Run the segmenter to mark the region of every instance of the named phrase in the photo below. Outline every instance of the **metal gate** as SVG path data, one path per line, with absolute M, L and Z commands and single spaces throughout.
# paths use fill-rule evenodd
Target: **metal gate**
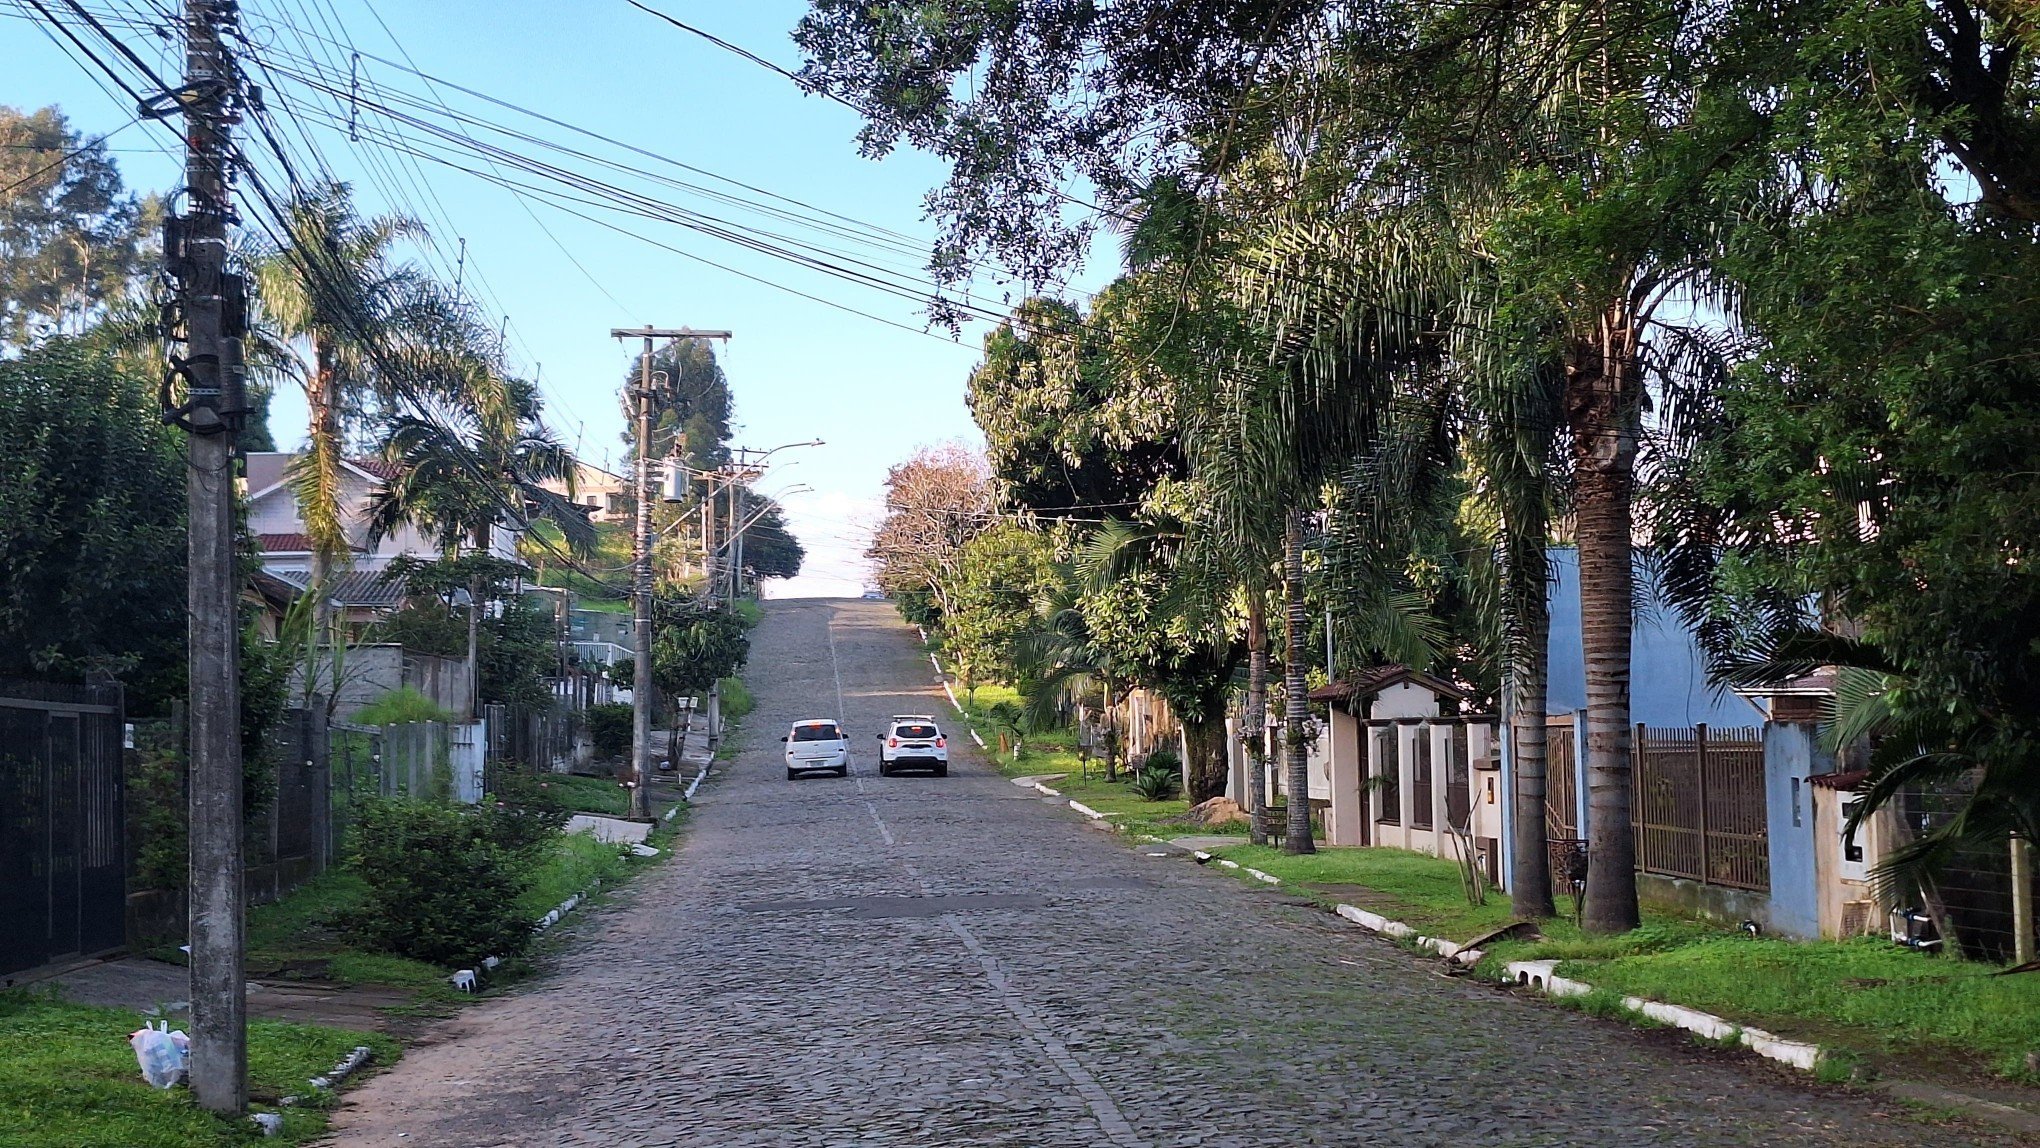
M 473 722 L 450 725 L 447 746 L 452 798 L 456 802 L 473 805 L 481 802 L 485 793 L 484 772 L 487 735 L 484 722 Z
M 64 957 L 95 953 L 119 947 L 125 940 L 122 698 L 119 686 L 84 686 L 0 682 L 0 975 L 36 967 Z

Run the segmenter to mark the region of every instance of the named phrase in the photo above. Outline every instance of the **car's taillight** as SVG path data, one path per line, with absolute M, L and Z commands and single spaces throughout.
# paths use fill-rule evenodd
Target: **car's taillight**
M 899 744 L 898 737 L 888 738 L 888 747 L 897 748 Z
M 938 737 L 935 744 L 937 748 L 946 748 L 946 738 L 942 737 Z

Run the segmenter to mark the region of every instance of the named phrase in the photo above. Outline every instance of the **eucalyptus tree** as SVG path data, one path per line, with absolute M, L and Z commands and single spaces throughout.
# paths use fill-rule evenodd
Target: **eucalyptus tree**
M 103 139 L 85 140 L 54 105 L 30 113 L 0 105 L 0 344 L 19 349 L 46 333 L 81 333 L 100 309 L 126 295 L 145 265 L 149 226 L 160 205 L 128 194 Z

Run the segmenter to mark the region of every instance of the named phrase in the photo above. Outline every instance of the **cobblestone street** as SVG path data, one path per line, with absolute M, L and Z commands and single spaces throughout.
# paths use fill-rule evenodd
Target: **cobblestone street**
M 941 1145 L 1086 1146 L 1960 1144 L 2001 1142 L 1909 1120 L 1892 1103 L 1816 1086 L 1778 1070 L 1436 974 L 1430 965 L 1321 913 L 1180 860 L 1147 859 L 954 749 L 951 777 L 877 778 L 874 735 L 892 712 L 947 713 L 927 660 L 889 602 L 770 602 L 747 671 L 759 705 L 740 735 L 741 752 L 705 784 L 678 857 L 567 927 L 579 937 L 522 989 L 465 1011 L 395 1068 L 353 1092 L 336 1116 L 335 1143 L 348 1146 L 671 1145 Z M 777 737 L 791 720 L 841 714 L 857 757 L 853 778 L 784 779 Z

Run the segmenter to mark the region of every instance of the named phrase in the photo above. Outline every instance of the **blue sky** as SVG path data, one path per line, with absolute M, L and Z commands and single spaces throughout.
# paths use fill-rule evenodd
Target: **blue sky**
M 540 372 L 554 426 L 594 461 L 621 455 L 617 386 L 633 351 L 608 338 L 610 328 L 647 324 L 733 330 L 724 359 L 736 396 L 740 444 L 759 448 L 820 437 L 827 446 L 780 453 L 760 489 L 815 488 L 784 500 L 810 556 L 810 570 L 780 593 L 856 593 L 863 583 L 861 551 L 888 466 L 922 443 L 977 436 L 962 399 L 985 327 L 967 327 L 961 344 L 881 324 L 690 260 L 445 167 L 400 157 L 303 112 L 294 115 L 335 174 L 354 183 L 364 210 L 402 210 L 425 221 L 437 242 L 416 254 L 449 277 L 466 240 L 463 284 L 490 315 L 508 314 L 513 366 Z M 904 151 L 874 163 L 855 152 L 856 114 L 616 0 L 397 3 L 393 0 L 246 0 L 243 27 L 280 64 L 294 54 L 324 55 L 341 74 L 354 65 L 335 40 L 423 71 L 775 194 L 911 237 L 920 256 L 934 228 L 921 219 L 921 198 L 945 173 L 932 157 Z M 61 104 L 78 130 L 95 135 L 127 122 L 129 99 L 113 99 L 12 5 L 0 7 L 0 102 L 24 108 Z M 923 324 L 916 304 L 659 221 L 610 217 L 647 237 L 744 272 L 914 328 Z M 799 62 L 788 33 L 806 6 L 796 0 L 748 0 L 740 4 L 663 0 L 654 6 L 791 68 Z M 169 131 L 137 124 L 108 141 L 132 187 L 159 190 L 176 182 Z M 627 155 L 438 88 L 456 106 L 615 157 Z M 140 26 L 114 27 L 166 76 L 175 70 L 170 45 Z M 358 67 L 373 85 L 430 97 L 424 81 L 365 57 Z M 302 437 L 303 401 L 280 395 L 271 425 L 283 446 Z M 662 201 L 751 222 L 759 218 L 670 188 L 652 189 Z M 757 194 L 635 158 L 631 164 L 757 200 Z M 149 0 L 90 0 L 91 10 L 145 15 Z M 1018 288 L 984 283 L 978 294 L 997 304 Z M 882 258 L 910 270 L 921 259 L 889 254 Z

